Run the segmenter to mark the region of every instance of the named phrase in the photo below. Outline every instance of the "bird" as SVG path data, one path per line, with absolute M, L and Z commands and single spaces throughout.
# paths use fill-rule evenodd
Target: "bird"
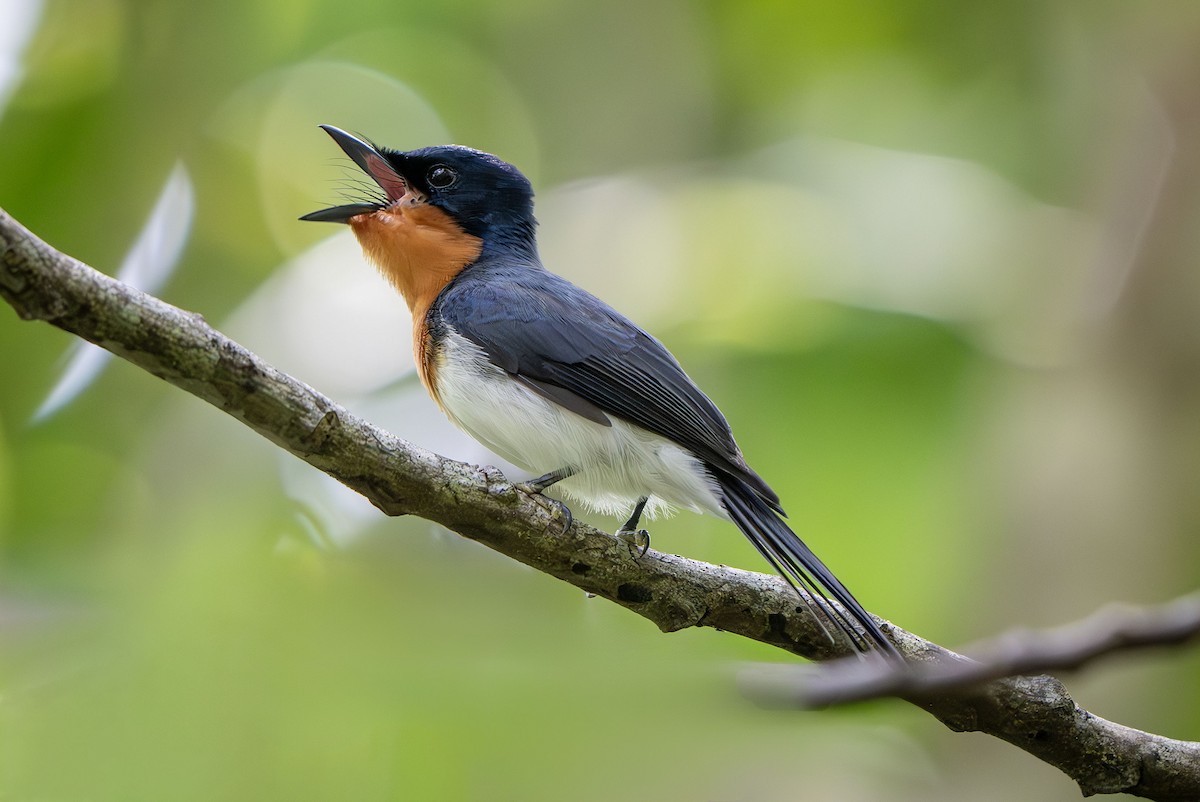
M 450 420 L 493 452 L 538 476 L 519 487 L 538 494 L 552 486 L 594 512 L 629 517 L 616 533 L 636 560 L 645 556 L 650 540 L 640 520 L 684 508 L 730 520 L 808 605 L 832 641 L 822 617 L 846 635 L 855 653 L 904 660 L 877 622 L 786 522 L 779 495 L 748 465 L 724 416 L 660 341 L 601 300 L 544 267 L 538 254 L 532 184 L 516 167 L 491 154 L 460 145 L 440 145 L 405 151 L 384 148 L 329 124 L 320 126 L 368 177 L 355 201 L 306 214 L 300 220 L 349 224 L 364 253 L 405 300 L 412 315 L 414 362 L 423 386 Z

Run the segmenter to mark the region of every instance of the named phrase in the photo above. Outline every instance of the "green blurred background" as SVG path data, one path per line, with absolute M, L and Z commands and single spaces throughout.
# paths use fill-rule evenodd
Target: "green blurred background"
M 363 264 L 345 230 L 294 219 L 340 198 L 352 170 L 316 125 L 330 122 L 401 149 L 450 140 L 497 152 L 535 181 L 546 264 L 601 295 L 662 337 L 725 411 L 751 463 L 777 488 L 800 531 L 870 609 L 950 647 L 1009 628 L 1068 622 L 1112 601 L 1163 602 L 1200 584 L 1200 268 L 1200 4 L 1114 2 L 657 2 L 163 2 L 0 0 L 0 205 L 58 248 L 196 312 L 298 377 L 415 443 L 475 462 L 491 459 L 443 422 L 412 380 L 405 307 Z M 710 630 L 663 635 L 637 617 L 514 564 L 421 520 L 389 520 L 212 408 L 123 363 L 102 361 L 62 332 L 0 314 L 0 800 L 511 800 L 1074 799 L 1078 792 L 1060 773 L 989 737 L 954 734 L 899 701 L 814 713 L 763 712 L 739 697 L 732 679 L 742 663 L 787 656 Z M 1099 665 L 1068 683 L 1094 713 L 1175 738 L 1200 739 L 1200 661 L 1194 653 L 1163 653 Z M 653 525 L 656 548 L 743 567 L 765 568 L 729 524 L 688 514 Z

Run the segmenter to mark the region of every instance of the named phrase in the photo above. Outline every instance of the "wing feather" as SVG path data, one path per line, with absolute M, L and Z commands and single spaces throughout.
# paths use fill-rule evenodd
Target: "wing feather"
M 466 269 L 445 289 L 429 312 L 481 347 L 492 362 L 551 400 L 598 423 L 603 415 L 615 415 L 685 446 L 711 467 L 744 480 L 773 508 L 779 510 L 778 496 L 746 464 L 723 415 L 687 375 L 677 361 L 660 342 L 600 300 L 558 276 L 536 266 L 489 265 L 485 262 Z

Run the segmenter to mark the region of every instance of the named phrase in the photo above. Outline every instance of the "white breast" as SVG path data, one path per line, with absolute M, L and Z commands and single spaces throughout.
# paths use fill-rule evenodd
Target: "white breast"
M 641 496 L 651 496 L 644 513 L 649 518 L 681 508 L 725 516 L 712 484 L 701 464 L 691 453 L 667 439 L 614 417 L 610 428 L 590 421 L 550 401 L 510 378 L 504 371 L 491 363 L 477 345 L 451 331 L 440 352 L 435 377 L 438 399 L 453 422 L 502 457 L 538 475 L 566 467 L 576 468 L 577 474 L 557 484 L 567 495 L 603 514 L 626 517 Z

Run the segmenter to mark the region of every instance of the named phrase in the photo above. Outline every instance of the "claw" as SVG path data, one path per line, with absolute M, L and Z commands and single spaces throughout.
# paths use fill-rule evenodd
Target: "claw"
M 650 546 L 650 535 L 646 529 L 639 529 L 635 530 L 623 527 L 616 532 L 616 537 L 626 543 L 631 556 L 635 559 L 639 559 L 645 555 Z M 635 556 L 635 550 L 640 549 L 640 552 Z
M 573 525 L 573 514 L 570 508 L 563 502 L 558 502 L 559 509 L 564 519 L 564 525 L 559 535 L 565 535 L 569 532 Z

